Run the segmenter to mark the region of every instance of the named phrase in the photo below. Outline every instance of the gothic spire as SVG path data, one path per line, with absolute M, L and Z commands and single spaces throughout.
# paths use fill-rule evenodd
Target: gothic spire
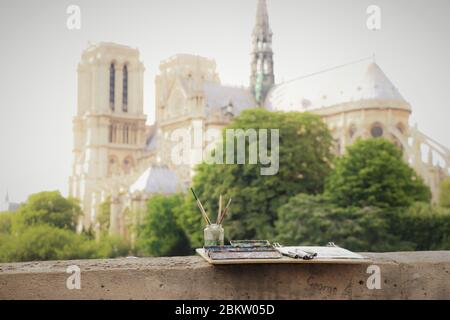
M 261 36 L 268 35 L 272 35 L 269 24 L 269 19 L 266 2 L 265 0 L 258 0 L 257 12 L 256 17 L 256 22 L 253 34 L 254 36 L 263 35 Z
M 266 96 L 271 87 L 274 85 L 273 61 L 272 40 L 272 32 L 270 28 L 266 0 L 258 0 L 257 12 L 256 17 L 256 21 L 252 36 L 253 38 L 252 67 L 252 72 L 250 80 L 251 89 L 258 104 L 263 105 Z

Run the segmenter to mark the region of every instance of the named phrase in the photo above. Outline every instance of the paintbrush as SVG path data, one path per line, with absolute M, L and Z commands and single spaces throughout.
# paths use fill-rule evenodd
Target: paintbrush
M 229 207 L 231 203 L 231 197 L 228 202 L 226 207 L 225 208 L 221 213 L 221 215 L 219 219 L 219 224 L 223 221 L 224 217 L 224 216 L 228 210 Z
M 201 202 L 197 196 L 192 187 L 191 190 L 191 191 L 196 201 L 198 207 L 207 225 L 209 225 L 211 224 L 208 216 Z
M 218 224 L 222 224 L 223 221 L 225 217 L 226 213 L 227 213 L 232 201 L 232 198 L 230 198 L 227 204 L 227 205 L 224 210 L 222 214 Z
M 216 224 L 219 224 L 219 220 L 221 216 L 222 212 L 222 196 L 220 193 L 219 202 L 219 206 L 216 222 Z
M 207 225 L 210 225 L 211 223 L 209 218 L 205 210 L 202 205 L 200 200 L 198 198 L 193 188 L 190 188 L 193 194 L 197 204 Z

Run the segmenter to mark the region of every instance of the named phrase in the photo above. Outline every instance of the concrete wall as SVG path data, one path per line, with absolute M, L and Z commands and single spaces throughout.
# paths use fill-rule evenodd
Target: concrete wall
M 59 261 L 0 264 L 0 299 L 450 299 L 450 251 L 441 252 L 377 253 L 363 254 L 373 259 L 373 265 L 380 266 L 381 276 L 381 289 L 368 290 L 366 283 L 370 275 L 367 271 L 367 265 L 263 265 L 211 266 L 198 257 L 150 258 L 132 258 L 105 260 Z M 65 271 L 69 265 L 78 265 L 81 270 L 81 289 L 68 290 L 65 283 L 70 275 Z

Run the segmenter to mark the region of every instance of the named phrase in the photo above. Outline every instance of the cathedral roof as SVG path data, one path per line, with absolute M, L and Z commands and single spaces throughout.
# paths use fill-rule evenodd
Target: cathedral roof
M 178 183 L 178 179 L 175 173 L 166 166 L 160 166 L 156 165 L 154 166 L 150 166 L 130 187 L 130 193 L 138 192 L 142 192 L 160 194 L 172 194 L 177 192 L 179 187 Z
M 221 85 L 221 83 L 205 82 L 203 86 L 204 93 L 205 99 L 205 105 L 210 109 L 219 108 L 223 108 L 231 104 L 233 108 L 233 114 L 238 115 L 242 111 L 246 109 L 253 108 L 257 105 L 256 104 L 253 96 L 249 89 L 247 88 L 228 86 Z
M 267 108 L 275 110 L 288 111 L 309 111 L 333 106 L 346 103 L 371 100 L 385 100 L 406 102 L 398 90 L 376 63 L 372 62 L 359 62 L 337 67 L 293 80 L 288 82 L 282 83 L 272 88 L 267 97 L 265 104 Z

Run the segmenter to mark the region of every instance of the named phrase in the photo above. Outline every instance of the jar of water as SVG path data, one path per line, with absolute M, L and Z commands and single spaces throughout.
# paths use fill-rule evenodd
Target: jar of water
M 224 244 L 224 230 L 222 226 L 217 224 L 209 224 L 204 230 L 204 245 L 205 247 L 214 246 L 223 246 Z

